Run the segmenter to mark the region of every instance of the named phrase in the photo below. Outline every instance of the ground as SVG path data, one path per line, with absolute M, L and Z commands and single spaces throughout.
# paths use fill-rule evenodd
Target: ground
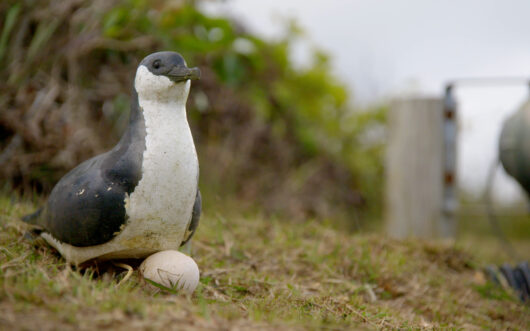
M 450 243 L 413 240 L 399 241 L 375 234 L 355 234 L 327 221 L 294 222 L 259 216 L 238 215 L 234 216 L 206 211 L 194 239 L 192 255 L 201 269 L 201 282 L 195 293 L 189 297 L 152 291 L 135 272 L 131 278 L 118 286 L 118 282 L 125 276 L 125 270 L 111 264 L 94 265 L 82 270 L 70 267 L 53 249 L 40 241 L 31 241 L 24 237 L 26 226 L 17 220 L 20 216 L 33 210 L 42 198 L 23 199 L 2 192 L 0 201 L 0 329 L 81 330 L 108 327 L 115 329 L 231 329 L 295 330 L 300 329 L 416 329 L 449 328 L 480 329 L 530 329 L 530 308 L 517 301 L 513 294 L 486 281 L 479 270 L 488 261 L 468 246 Z

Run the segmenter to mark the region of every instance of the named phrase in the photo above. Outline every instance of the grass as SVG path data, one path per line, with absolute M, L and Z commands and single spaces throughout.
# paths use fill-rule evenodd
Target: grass
M 40 199 L 19 199 L 5 193 L 0 196 L 0 329 L 31 329 L 52 330 L 115 328 L 120 329 L 275 329 L 410 329 L 455 328 L 474 329 L 530 329 L 530 308 L 518 302 L 510 292 L 486 282 L 479 270 L 483 262 L 458 245 L 413 240 L 399 241 L 372 234 L 351 234 L 325 221 L 300 223 L 254 216 L 237 215 L 229 217 L 206 211 L 194 240 L 193 255 L 201 271 L 201 283 L 192 297 L 153 292 L 136 274 L 122 285 L 116 286 L 126 271 L 112 265 L 94 265 L 83 270 L 74 270 L 48 246 L 41 242 L 32 242 L 24 238 L 25 226 L 17 220 L 20 216 L 33 210 Z
M 506 263 L 515 263 L 523 260 L 530 261 L 530 214 L 526 205 L 518 205 L 507 208 L 495 208 L 494 213 L 503 235 L 509 240 L 509 244 L 512 248 L 513 252 L 499 241 L 497 230 L 493 229 L 488 218 L 487 211 L 484 205 L 476 205 L 464 204 L 458 216 L 459 224 L 459 229 L 457 239 L 458 246 L 467 251 L 472 253 L 480 262 L 497 264 Z

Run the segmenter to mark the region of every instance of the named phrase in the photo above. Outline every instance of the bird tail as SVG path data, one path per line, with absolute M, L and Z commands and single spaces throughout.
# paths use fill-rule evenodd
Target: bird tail
M 43 208 L 42 207 L 37 210 L 37 211 L 33 213 L 22 217 L 22 221 L 23 221 L 26 223 L 33 225 L 38 225 L 38 221 L 43 210 Z

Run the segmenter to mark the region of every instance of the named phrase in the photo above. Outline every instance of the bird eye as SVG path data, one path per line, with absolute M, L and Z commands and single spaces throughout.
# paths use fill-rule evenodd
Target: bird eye
M 156 69 L 160 68 L 161 62 L 160 64 L 160 60 L 155 60 L 152 65 L 154 69 L 155 68 Z

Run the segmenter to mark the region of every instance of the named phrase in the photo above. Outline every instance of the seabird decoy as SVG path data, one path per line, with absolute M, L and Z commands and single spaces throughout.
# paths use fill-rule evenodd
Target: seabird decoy
M 200 78 L 200 69 L 189 68 L 181 55 L 174 52 L 159 52 L 148 55 L 140 62 L 135 75 L 129 126 L 117 145 L 109 151 L 85 161 L 69 172 L 55 185 L 45 205 L 34 213 L 23 218 L 25 222 L 33 225 L 36 231 L 70 263 L 77 264 L 94 259 L 141 258 L 158 251 L 178 248 L 189 240 L 197 228 L 201 211 L 201 197 L 198 187 L 199 166 L 198 159 L 186 113 L 186 103 L 190 88 L 190 80 Z

